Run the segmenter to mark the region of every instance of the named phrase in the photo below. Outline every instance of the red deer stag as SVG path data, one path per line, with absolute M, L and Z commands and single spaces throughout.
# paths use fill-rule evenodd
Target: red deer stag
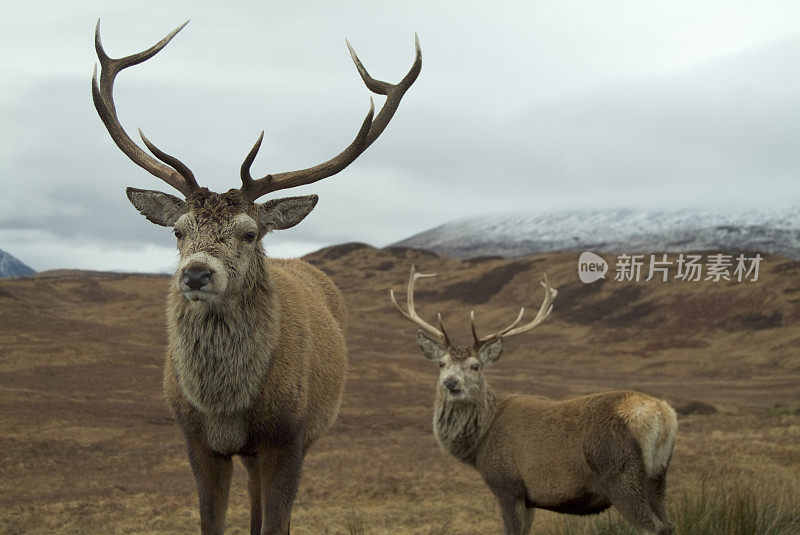
M 417 273 L 412 266 L 407 292 L 407 311 L 400 308 L 391 290 L 390 298 L 398 313 L 420 327 L 416 340 L 425 357 L 438 364 L 440 371 L 434 410 L 433 429 L 438 443 L 453 456 L 477 470 L 500 502 L 506 535 L 525 535 L 529 533 L 536 507 L 569 514 L 596 514 L 612 505 L 640 532 L 663 535 L 673 532 L 665 513 L 664 500 L 666 476 L 677 428 L 676 413 L 667 403 L 635 391 L 615 391 L 588 395 L 563 401 L 555 401 L 536 396 L 516 395 L 499 401 L 484 377 L 484 368 L 500 359 L 505 338 L 530 331 L 549 318 L 556 292 L 544 277 L 545 296 L 537 315 L 527 324 L 519 325 L 524 315 L 524 307 L 511 325 L 481 338 L 477 334 L 472 311 L 470 316 L 474 341 L 473 346 L 456 346 L 451 343 L 439 314 L 437 328 L 424 321 L 415 311 L 413 293 L 416 279 L 434 275 Z
M 267 259 L 261 241 L 267 233 L 292 227 L 304 219 L 317 203 L 317 195 L 281 198 L 258 204 L 254 201 L 267 193 L 312 183 L 342 171 L 376 140 L 388 124 L 404 95 L 421 71 L 421 52 L 417 40 L 415 64 L 397 85 L 371 78 L 350 46 L 351 56 L 367 88 L 388 98 L 373 121 L 373 103 L 354 141 L 337 156 L 311 168 L 251 178 L 250 169 L 263 138 L 263 132 L 241 165 L 241 187 L 219 194 L 199 186 L 192 172 L 182 162 L 158 149 L 140 132 L 143 143 L 157 159 L 153 158 L 132 140 L 119 122 L 113 98 L 114 79 L 121 70 L 145 61 L 160 51 L 185 25 L 180 26 L 148 50 L 119 59 L 111 59 L 102 48 L 98 22 L 94 41 L 101 68 L 98 84 L 96 67 L 91 86 L 94 104 L 113 141 L 132 161 L 182 193 L 186 200 L 158 191 L 127 188 L 128 200 L 152 223 L 174 228 L 180 259 L 167 299 L 168 348 L 165 361 L 164 394 L 184 434 L 198 489 L 202 534 L 223 533 L 232 469 L 232 455 L 239 455 L 248 472 L 251 507 L 251 534 L 287 534 L 305 452 L 337 418 L 346 367 L 346 312 L 341 294 L 328 277 L 304 261 Z

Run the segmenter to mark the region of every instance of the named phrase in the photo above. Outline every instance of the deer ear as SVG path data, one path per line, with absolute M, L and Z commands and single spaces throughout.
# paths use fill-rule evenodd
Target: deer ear
M 438 342 L 431 339 L 420 329 L 417 334 L 417 342 L 424 356 L 430 360 L 437 360 L 443 357 L 447 349 Z
M 145 190 L 129 187 L 126 190 L 126 195 L 135 208 L 150 221 L 159 225 L 169 227 L 173 226 L 177 219 L 186 212 L 186 202 L 174 196 L 159 191 L 151 190 Z
M 478 349 L 478 359 L 485 365 L 496 362 L 501 356 L 503 349 L 503 338 L 499 338 L 483 345 Z
M 304 219 L 314 208 L 318 201 L 318 195 L 310 195 L 306 196 L 289 197 L 271 200 L 265 203 L 258 205 L 258 221 L 260 229 L 264 232 L 268 232 L 272 230 L 281 230 L 293 227 Z

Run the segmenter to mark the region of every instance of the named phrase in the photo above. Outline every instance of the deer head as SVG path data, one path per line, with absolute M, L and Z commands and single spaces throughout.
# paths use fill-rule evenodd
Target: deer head
M 178 27 L 149 49 L 123 58 L 113 59 L 106 54 L 101 43 L 98 20 L 95 35 L 95 46 L 101 68 L 99 84 L 96 65 L 92 81 L 92 93 L 96 109 L 116 145 L 135 163 L 183 194 L 183 199 L 160 191 L 127 188 L 128 199 L 149 221 L 162 226 L 173 227 L 178 243 L 180 262 L 175 278 L 177 287 L 190 300 L 218 301 L 228 293 L 238 291 L 252 279 L 253 270 L 257 270 L 263 251 L 261 240 L 267 233 L 292 227 L 302 221 L 315 206 L 318 199 L 316 195 L 281 198 L 258 204 L 254 201 L 269 193 L 312 183 L 342 171 L 372 144 L 387 126 L 405 93 L 415 81 L 421 70 L 421 51 L 415 35 L 416 56 L 413 66 L 397 85 L 371 78 L 348 41 L 348 47 L 359 74 L 370 91 L 388 98 L 376 117 L 371 98 L 369 111 L 352 143 L 340 153 L 327 161 L 306 169 L 270 174 L 254 179 L 249 171 L 263 140 L 263 131 L 243 162 L 240 171 L 241 187 L 219 194 L 199 186 L 191 170 L 179 160 L 159 149 L 139 130 L 142 141 L 155 158 L 134 142 L 120 124 L 113 99 L 113 86 L 116 75 L 123 69 L 144 62 L 159 52 L 189 21 Z
M 546 275 L 541 283 L 545 290 L 545 296 L 537 314 L 529 323 L 519 325 L 523 318 L 525 309 L 521 309 L 515 320 L 505 328 L 482 337 L 478 336 L 475 324 L 474 310 L 470 312 L 471 327 L 474 343 L 470 346 L 459 346 L 452 343 L 446 332 L 441 314 L 437 312 L 438 328 L 424 321 L 415 311 L 413 292 L 416 279 L 436 276 L 433 274 L 418 273 L 412 265 L 407 290 L 407 310 L 403 310 L 397 302 L 393 290 L 390 290 L 390 299 L 395 309 L 405 318 L 420 327 L 417 336 L 417 342 L 424 356 L 437 364 L 440 370 L 439 386 L 449 401 L 475 402 L 481 400 L 485 387 L 484 368 L 500 359 L 503 351 L 503 339 L 527 332 L 539 326 L 550 316 L 553 307 L 552 302 L 558 292 L 550 286 Z

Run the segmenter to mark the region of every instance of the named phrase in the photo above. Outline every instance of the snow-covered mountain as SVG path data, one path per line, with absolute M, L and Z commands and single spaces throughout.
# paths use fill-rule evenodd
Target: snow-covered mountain
M 575 250 L 614 253 L 643 253 L 721 250 L 736 252 L 754 251 L 778 254 L 800 261 L 800 206 L 779 208 L 739 210 L 638 210 L 630 209 L 519 213 L 474 217 L 453 221 L 407 238 L 392 245 L 428 249 L 444 255 L 462 258 L 490 255 L 515 256 L 536 253 Z
M 10 254 L 0 249 L 0 277 L 22 276 L 36 273 L 37 272 Z

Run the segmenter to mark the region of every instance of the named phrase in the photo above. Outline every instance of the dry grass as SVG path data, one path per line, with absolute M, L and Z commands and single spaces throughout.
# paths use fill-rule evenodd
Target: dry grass
M 675 527 L 676 535 L 795 535 L 800 532 L 800 502 L 797 488 L 785 488 L 779 496 L 775 494 L 778 489 L 754 484 L 750 481 L 721 482 L 717 480 L 705 480 L 693 486 L 683 488 L 673 495 L 667 511 Z M 547 535 L 636 535 L 634 530 L 613 509 L 592 519 L 580 519 L 563 517 L 542 531 Z
M 519 260 L 488 259 L 478 262 L 460 262 L 405 250 L 385 251 L 353 247 L 321 252 L 311 258 L 332 275 L 345 294 L 351 316 L 349 378 L 339 420 L 309 454 L 292 520 L 293 534 L 488 534 L 501 532 L 499 507 L 476 473 L 439 452 L 430 431 L 435 369 L 417 353 L 413 328 L 390 311 L 386 289 L 402 289 L 411 262 L 441 277 L 420 282 L 419 309 L 428 318 L 441 309 L 454 338 L 468 341 L 468 310 L 474 307 L 482 330 L 508 323 L 520 305 L 537 305 L 541 291 L 536 281 L 545 270 L 559 291 L 553 320 L 533 334 L 513 339 L 489 377 L 500 393 L 525 392 L 560 397 L 613 388 L 637 388 L 690 408 L 695 400 L 711 407 L 708 414 L 683 414 L 670 475 L 668 499 L 676 524 L 696 522 L 700 515 L 739 507 L 738 518 L 782 518 L 797 512 L 783 505 L 800 502 L 788 489 L 800 489 L 800 354 L 800 263 L 768 256 L 759 283 L 688 283 L 626 284 L 609 281 L 586 287 L 576 280 L 577 254 L 537 256 Z M 195 489 L 180 435 L 161 397 L 160 386 L 164 343 L 163 306 L 167 278 L 67 273 L 0 282 L 0 533 L 196 533 L 198 524 Z M 600 530 L 617 524 L 614 513 L 592 519 L 586 528 L 579 519 L 541 512 L 534 523 L 534 530 Z M 244 470 L 236 466 L 228 515 L 229 533 L 247 533 L 248 515 Z M 718 486 L 738 483 L 743 500 L 719 501 L 737 495 Z M 738 533 L 719 523 L 707 533 Z

